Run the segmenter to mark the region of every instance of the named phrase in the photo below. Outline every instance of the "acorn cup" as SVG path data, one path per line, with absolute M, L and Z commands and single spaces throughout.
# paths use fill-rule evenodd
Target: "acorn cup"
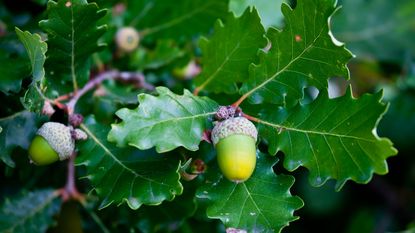
M 75 140 L 71 131 L 71 128 L 63 124 L 55 122 L 47 122 L 37 131 L 36 135 L 32 141 L 28 151 L 30 159 L 34 164 L 39 165 L 46 165 L 50 164 L 59 160 L 64 160 L 69 158 L 72 154 L 74 150 L 75 146 Z
M 232 117 L 216 124 L 212 131 L 212 141 L 217 151 L 217 160 L 221 171 L 226 178 L 234 182 L 238 183 L 246 181 L 253 174 L 256 164 L 256 150 L 257 130 L 254 124 L 244 117 Z

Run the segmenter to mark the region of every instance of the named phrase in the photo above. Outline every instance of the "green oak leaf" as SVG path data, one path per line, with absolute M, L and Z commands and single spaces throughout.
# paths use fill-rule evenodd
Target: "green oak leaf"
M 40 81 L 44 78 L 45 74 L 44 65 L 46 58 L 47 44 L 41 39 L 40 35 L 36 34 L 32 34 L 27 31 L 23 32 L 18 28 L 16 26 L 16 33 L 19 39 L 23 44 L 29 57 L 31 64 L 31 70 L 34 81 Z
M 237 18 L 232 14 L 226 19 L 225 25 L 218 19 L 214 29 L 215 33 L 210 39 L 202 38 L 200 42 L 200 46 L 203 54 L 203 69 L 201 75 L 196 78 L 195 82 L 197 91 L 206 90 L 215 92 L 236 93 L 238 90 L 238 84 L 245 82 L 248 78 L 248 70 L 249 64 L 256 61 L 259 48 L 265 47 L 267 42 L 264 36 L 265 31 L 260 21 L 259 15 L 255 8 L 247 8 L 243 15 Z
M 165 38 L 182 39 L 202 33 L 208 33 L 217 19 L 226 16 L 228 9 L 228 0 L 194 0 L 190 1 L 186 0 L 178 0 L 174 1 L 168 0 L 141 0 L 139 1 L 129 1 L 125 17 L 125 23 L 138 28 L 141 33 L 145 38 L 149 37 L 155 39 Z
M 36 114 L 26 111 L 22 111 L 10 116 L 4 118 L 0 118 L 0 127 L 3 128 L 3 132 L 0 135 L 0 159 L 10 167 L 14 167 L 16 165 L 11 158 L 11 154 L 16 147 L 20 147 L 24 149 L 28 148 L 32 138 L 36 132 L 37 128 L 36 124 L 37 122 L 37 118 Z
M 138 94 L 139 104 L 139 108 L 132 110 L 124 108 L 115 113 L 123 120 L 121 123 L 112 125 L 112 129 L 108 135 L 108 140 L 117 143 L 118 146 L 130 145 L 143 150 L 156 147 L 156 151 L 160 153 L 170 151 L 178 147 L 182 146 L 189 150 L 194 151 L 198 150 L 200 141 L 202 140 L 203 131 L 208 128 L 209 118 L 214 115 L 218 107 L 217 103 L 207 97 L 200 97 L 192 95 L 188 90 L 184 90 L 184 95 L 177 95 L 172 92 L 167 87 L 157 87 L 156 90 L 159 95 L 155 96 L 147 94 Z
M 294 177 L 286 175 L 275 175 L 272 168 L 278 160 L 267 155 L 259 153 L 257 157 L 257 164 L 253 175 L 246 181 L 242 183 L 235 183 L 228 180 L 222 176 L 207 179 L 206 184 L 200 187 L 197 193 L 197 198 L 208 199 L 210 203 L 207 209 L 207 214 L 209 218 L 219 219 L 224 223 L 226 228 L 231 228 L 242 229 L 251 232 L 281 232 L 282 228 L 289 225 L 289 222 L 299 219 L 292 212 L 301 208 L 303 204 L 302 200 L 296 196 L 292 196 L 289 190 L 294 182 Z M 219 174 L 217 170 L 211 172 Z
M 55 221 L 54 216 L 59 212 L 61 203 L 57 192 L 53 190 L 37 190 L 37 191 L 26 193 L 18 197 L 11 200 L 6 199 L 5 203 L 0 208 L 0 232 L 3 233 L 19 232 L 42 233 L 46 231 Z
M 411 0 L 399 0 L 395 1 L 381 0 L 368 0 L 366 1 L 354 0 L 341 1 L 342 9 L 333 19 L 333 30 L 337 37 L 346 42 L 349 48 L 360 58 L 374 59 L 386 61 L 394 60 L 395 61 L 401 61 L 405 59 L 405 54 L 410 54 L 415 55 L 415 46 L 413 42 L 415 35 L 414 19 L 415 17 L 415 2 Z
M 388 171 L 386 158 L 396 154 L 396 149 L 392 147 L 392 143 L 387 138 L 379 138 L 376 132 L 377 124 L 387 108 L 387 104 L 381 103 L 382 93 L 380 92 L 374 95 L 367 94 L 357 99 L 353 99 L 350 88 L 343 97 L 329 99 L 327 92 L 321 92 L 315 101 L 305 105 L 300 104 L 293 108 L 278 108 L 266 110 L 260 118 L 259 129 L 260 134 L 269 144 L 269 153 L 275 155 L 279 150 L 285 153 L 284 167 L 290 171 L 296 170 L 300 165 L 310 170 L 310 181 L 312 185 L 317 186 L 323 185 L 329 178 L 337 179 L 336 188 L 338 191 L 347 180 L 351 179 L 359 183 L 368 183 L 374 173 L 385 175 Z
M 244 84 L 241 89 L 241 94 L 245 94 L 243 98 L 249 98 L 252 103 L 259 104 L 264 102 L 282 105 L 282 104 L 293 105 L 303 97 L 303 88 L 307 86 L 314 86 L 319 90 L 327 88 L 327 82 L 330 77 L 339 76 L 349 78 L 349 73 L 345 63 L 352 57 L 351 53 L 332 36 L 329 25 L 332 14 L 336 11 L 335 0 L 298 0 L 295 9 L 291 9 L 287 4 L 282 3 L 282 11 L 285 18 L 285 26 L 282 31 L 272 28 L 268 29 L 267 36 L 271 44 L 271 49 L 267 52 L 261 52 L 259 64 L 251 65 L 249 81 Z
M 91 181 L 95 191 L 102 198 L 101 208 L 105 208 L 112 203 L 119 204 L 126 202 L 131 209 L 138 209 L 142 204 L 151 205 L 157 205 L 166 200 L 173 200 L 176 195 L 180 195 L 184 189 L 179 181 L 180 177 L 178 171 L 180 167 L 180 162 L 178 158 L 155 153 L 154 151 L 141 151 L 130 148 L 119 148 L 112 144 L 106 141 L 106 137 L 110 128 L 98 123 L 93 118 L 89 116 L 81 126 L 81 129 L 87 133 L 88 137 L 87 141 L 80 144 L 77 160 L 77 165 L 85 165 L 87 169 L 87 178 Z
M 22 99 L 22 103 L 27 110 L 38 113 L 42 111 L 43 104 L 46 98 L 42 90 L 43 89 L 45 74 L 44 65 L 46 58 L 47 44 L 41 39 L 40 35 L 36 34 L 32 34 L 27 31 L 23 32 L 18 28 L 16 28 L 16 33 L 19 39 L 23 44 L 25 48 L 31 64 L 31 71 L 33 80 L 27 91 Z
M 85 0 L 77 0 L 67 1 L 61 0 L 57 2 L 53 1 L 48 1 L 47 10 L 48 19 L 40 21 L 39 25 L 48 35 L 47 43 L 49 47 L 47 53 L 47 59 L 45 65 L 47 80 L 53 84 L 53 89 L 68 92 L 65 88 L 67 82 L 71 83 L 73 89 L 77 89 L 81 86 L 85 84 L 89 77 L 90 56 L 104 46 L 97 43 L 100 36 L 105 32 L 106 27 L 97 25 L 98 20 L 106 14 L 106 10 L 99 10 L 96 3 L 89 3 Z
M 195 214 L 197 207 L 195 195 L 195 191 L 193 187 L 185 186 L 183 194 L 177 197 L 171 202 L 164 202 L 158 206 L 145 206 L 141 207 L 138 211 L 136 211 L 133 218 L 138 222 L 135 224 L 140 230 L 140 232 L 146 233 L 166 231 L 179 231 L 184 222 Z

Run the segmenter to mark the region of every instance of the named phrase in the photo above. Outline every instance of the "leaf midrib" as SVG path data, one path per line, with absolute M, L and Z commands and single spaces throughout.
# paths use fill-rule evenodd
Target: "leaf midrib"
M 175 18 L 169 21 L 159 25 L 152 28 L 148 28 L 146 31 L 146 35 L 147 35 L 158 32 L 167 28 L 172 27 L 175 25 L 176 25 L 198 13 L 203 11 L 211 5 L 213 4 L 210 2 L 207 3 L 207 4 L 202 7 L 198 8 L 195 10 L 181 16 L 182 17 Z
M 262 88 L 270 82 L 277 78 L 278 76 L 284 72 L 295 62 L 299 59 L 303 57 L 301 56 L 309 50 L 309 49 L 313 48 L 313 47 L 316 42 L 320 37 L 325 28 L 324 26 L 320 31 L 318 35 L 316 37 L 298 56 L 293 59 L 285 66 L 282 69 L 278 71 L 260 84 L 243 95 L 246 97 L 247 97 L 251 95 L 258 90 Z
M 257 123 L 272 127 L 273 128 L 279 130 L 285 130 L 303 133 L 306 134 L 313 134 L 325 136 L 330 136 L 342 138 L 356 139 L 357 140 L 369 142 L 374 142 L 374 140 L 372 140 L 365 138 L 349 135 L 343 134 L 333 133 L 321 131 L 309 130 L 291 127 L 286 126 L 281 124 L 278 124 L 262 120 L 261 120 Z
M 209 112 L 207 113 L 199 114 L 195 115 L 180 117 L 174 118 L 170 118 L 163 120 L 157 121 L 152 124 L 151 124 L 141 127 L 141 129 L 143 129 L 151 127 L 151 128 L 157 126 L 155 125 L 167 124 L 165 123 L 169 124 L 171 122 L 182 121 L 192 119 L 192 120 L 195 119 L 205 117 L 212 115 L 213 115 L 217 112 Z
M 92 133 L 86 125 L 82 124 L 81 123 L 81 128 L 93 139 L 95 143 L 101 147 L 105 152 L 107 154 L 118 164 L 127 171 L 134 175 L 134 177 L 139 177 L 142 179 L 147 181 L 156 183 L 160 185 L 169 187 L 173 187 L 175 186 L 170 186 L 168 185 L 149 178 L 137 173 L 133 170 L 122 163 L 106 146 Z

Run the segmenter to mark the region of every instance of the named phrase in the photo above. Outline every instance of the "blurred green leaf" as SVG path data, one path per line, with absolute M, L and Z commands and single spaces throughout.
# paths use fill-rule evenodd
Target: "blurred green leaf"
M 26 193 L 16 198 L 16 197 L 11 200 L 6 199 L 5 203 L 0 208 L 0 232 L 3 233 L 21 232 L 40 233 L 44 233 L 54 222 L 53 217 L 59 212 L 61 203 L 56 191 L 52 190 L 39 190 L 32 192 Z
M 241 92 L 245 97 L 249 97 L 252 103 L 259 104 L 264 102 L 278 104 L 294 105 L 299 99 L 303 98 L 303 88 L 307 86 L 314 86 L 320 90 L 327 88 L 327 80 L 334 76 L 338 76 L 348 78 L 349 74 L 346 64 L 352 56 L 349 52 L 332 37 L 329 26 L 329 19 L 336 9 L 335 4 L 336 0 L 298 0 L 295 9 L 291 9 L 287 4 L 282 4 L 282 11 L 284 15 L 286 24 L 282 31 L 271 28 L 267 31 L 267 36 L 271 43 L 271 49 L 267 52 L 260 53 L 260 60 L 259 64 L 251 65 L 249 80 L 241 87 Z
M 137 225 L 140 230 L 144 233 L 149 233 L 165 231 L 173 231 L 178 229 L 183 223 L 187 219 L 193 215 L 196 209 L 196 202 L 194 194 L 194 191 L 189 188 L 191 187 L 185 187 L 183 194 L 177 197 L 171 202 L 164 202 L 159 206 L 144 206 L 138 210 L 137 217 Z
M 379 130 L 379 134 L 385 136 L 390 137 L 393 142 L 397 145 L 395 146 L 401 150 L 409 151 L 413 150 L 413 140 L 415 137 L 415 95 L 411 91 L 405 90 L 399 90 L 396 97 L 391 100 L 389 109 L 380 123 Z
M 240 183 L 231 182 L 221 175 L 206 180 L 206 184 L 200 187 L 197 193 L 197 198 L 209 199 L 210 204 L 207 210 L 207 214 L 209 218 L 219 219 L 225 224 L 226 228 L 232 228 L 243 229 L 249 232 L 279 232 L 292 221 L 299 219 L 292 213 L 303 206 L 303 201 L 299 198 L 291 195 L 289 190 L 294 182 L 294 177 L 285 175 L 275 175 L 272 168 L 277 163 L 276 159 L 264 154 L 259 154 L 255 172 L 247 181 Z M 214 173 L 219 175 L 219 171 L 215 170 Z
M 147 94 L 139 94 L 138 98 L 140 103 L 138 108 L 133 110 L 124 108 L 116 112 L 117 116 L 123 120 L 121 123 L 112 125 L 112 129 L 107 137 L 109 141 L 116 142 L 118 146 L 130 145 L 143 150 L 156 147 L 157 152 L 161 153 L 169 151 L 181 146 L 193 151 L 198 150 L 200 141 L 202 140 L 203 131 L 207 129 L 208 125 L 208 118 L 214 114 L 218 106 L 215 102 L 207 97 L 200 97 L 192 95 L 188 90 L 184 90 L 184 95 L 176 95 L 167 88 L 163 87 L 156 87 L 158 97 Z
M 241 17 L 237 18 L 231 14 L 226 20 L 225 26 L 220 20 L 215 24 L 214 34 L 210 39 L 202 38 L 200 42 L 200 46 L 203 54 L 203 67 L 201 75 L 196 78 L 195 83 L 197 87 L 196 91 L 205 90 L 216 92 L 234 93 L 238 91 L 238 84 L 245 82 L 248 78 L 248 69 L 249 65 L 256 60 L 259 49 L 265 47 L 267 42 L 264 36 L 264 29 L 260 22 L 258 12 L 254 9 L 247 9 Z
M 10 156 L 12 152 L 16 147 L 20 147 L 24 149 L 28 148 L 32 138 L 36 132 L 37 128 L 36 124 L 37 118 L 36 114 L 25 111 L 21 111 L 23 112 L 18 112 L 13 115 L 4 118 L 0 118 L 0 125 L 3 129 L 3 131 L 0 135 L 0 159 L 10 167 L 16 166 Z
M 370 209 L 363 209 L 359 210 L 351 216 L 351 220 L 345 232 L 347 233 L 368 232 L 374 232 L 377 224 L 376 213 L 374 210 Z
M 88 117 L 80 127 L 88 134 L 88 140 L 80 145 L 77 160 L 77 165 L 82 165 L 86 166 L 88 175 L 86 177 L 91 181 L 95 191 L 102 198 L 101 208 L 107 207 L 112 203 L 119 204 L 126 202 L 131 209 L 138 209 L 142 204 L 151 205 L 157 205 L 166 200 L 173 200 L 175 196 L 182 193 L 183 188 L 179 180 L 180 176 L 178 173 L 180 166 L 180 160 L 172 156 L 157 154 L 153 151 L 141 151 L 135 150 L 131 147 L 123 149 L 118 148 L 105 140 L 110 127 L 97 123 L 93 117 Z
M 161 40 L 157 42 L 156 47 L 152 50 L 147 51 L 143 50 L 139 50 L 131 60 L 131 66 L 134 67 L 139 68 L 139 70 L 150 69 L 157 69 L 169 64 L 176 59 L 182 57 L 185 53 L 179 49 L 173 40 Z
M 230 10 L 234 12 L 238 16 L 244 12 L 247 7 L 254 6 L 257 10 L 260 16 L 262 25 L 266 28 L 268 28 L 272 26 L 277 27 L 282 25 L 283 17 L 281 10 L 281 5 L 283 2 L 287 3 L 290 1 L 282 0 L 230 0 L 230 4 L 229 6 Z
M 323 185 L 329 178 L 337 179 L 336 187 L 338 191 L 347 180 L 351 179 L 359 183 L 368 183 L 374 173 L 385 174 L 389 171 L 385 159 L 396 154 L 396 150 L 388 139 L 378 137 L 376 131 L 377 124 L 388 106 L 381 102 L 382 92 L 372 95 L 367 94 L 357 99 L 353 99 L 350 87 L 344 96 L 329 100 L 327 92 L 320 92 L 319 96 L 312 103 L 304 105 L 300 104 L 293 108 L 269 109 L 263 113 L 259 127 L 260 134 L 269 144 L 269 153 L 274 155 L 280 150 L 285 153 L 284 167 L 290 171 L 296 170 L 300 165 L 310 169 L 310 181 L 313 186 Z
M 30 65 L 28 60 L 20 57 L 13 56 L 9 53 L 1 49 L 0 50 L 0 91 L 6 94 L 10 94 L 11 92 L 16 93 L 21 90 L 22 80 L 28 76 L 30 72 Z
M 395 1 L 383 0 L 349 0 L 345 1 L 341 1 L 342 8 L 333 19 L 333 31 L 336 36 L 347 43 L 349 48 L 360 58 L 365 58 L 383 60 L 403 60 L 406 56 L 403 54 L 409 53 L 415 56 L 415 45 L 412 40 L 415 36 L 415 2 L 411 0 L 399 0 Z
M 174 1 L 168 0 L 142 0 L 138 1 L 128 1 L 125 23 L 127 25 L 131 25 L 139 29 L 145 37 L 159 38 L 169 38 L 176 39 L 187 38 L 202 33 L 208 33 L 217 18 L 223 18 L 226 14 L 228 10 L 228 0 L 194 0 L 190 1 L 186 0 L 178 0 Z
M 86 0 L 79 0 L 65 1 L 61 0 L 57 2 L 51 1 L 48 2 L 47 11 L 48 19 L 43 20 L 39 23 L 40 27 L 48 33 L 48 39 L 47 41 L 48 47 L 46 64 L 45 64 L 47 80 L 53 83 L 53 91 L 63 90 L 66 94 L 65 86 L 65 82 L 70 82 L 73 88 L 77 89 L 85 84 L 89 77 L 90 56 L 104 46 L 97 43 L 100 37 L 105 31 L 105 26 L 98 26 L 97 21 L 105 15 L 106 10 L 99 10 L 96 3 L 87 3 Z

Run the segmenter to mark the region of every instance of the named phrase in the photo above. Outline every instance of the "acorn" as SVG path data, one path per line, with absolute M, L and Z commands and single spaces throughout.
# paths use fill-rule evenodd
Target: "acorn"
M 135 50 L 138 46 L 140 41 L 140 37 L 139 34 L 135 28 L 131 27 L 125 27 L 121 28 L 117 31 L 115 40 L 118 48 L 123 52 L 131 52 Z
M 72 154 L 74 150 L 75 146 L 75 140 L 72 132 L 71 128 L 63 124 L 55 122 L 47 122 L 37 131 L 36 135 L 32 141 L 28 151 L 30 159 L 37 165 L 46 165 L 50 164 L 59 160 L 64 160 L 69 158 Z
M 258 133 L 254 123 L 243 117 L 232 117 L 220 122 L 217 122 L 212 131 L 211 139 L 217 151 L 217 160 L 221 171 L 226 178 L 234 182 L 238 183 L 246 181 L 252 174 L 255 168 L 256 162 L 256 142 Z

